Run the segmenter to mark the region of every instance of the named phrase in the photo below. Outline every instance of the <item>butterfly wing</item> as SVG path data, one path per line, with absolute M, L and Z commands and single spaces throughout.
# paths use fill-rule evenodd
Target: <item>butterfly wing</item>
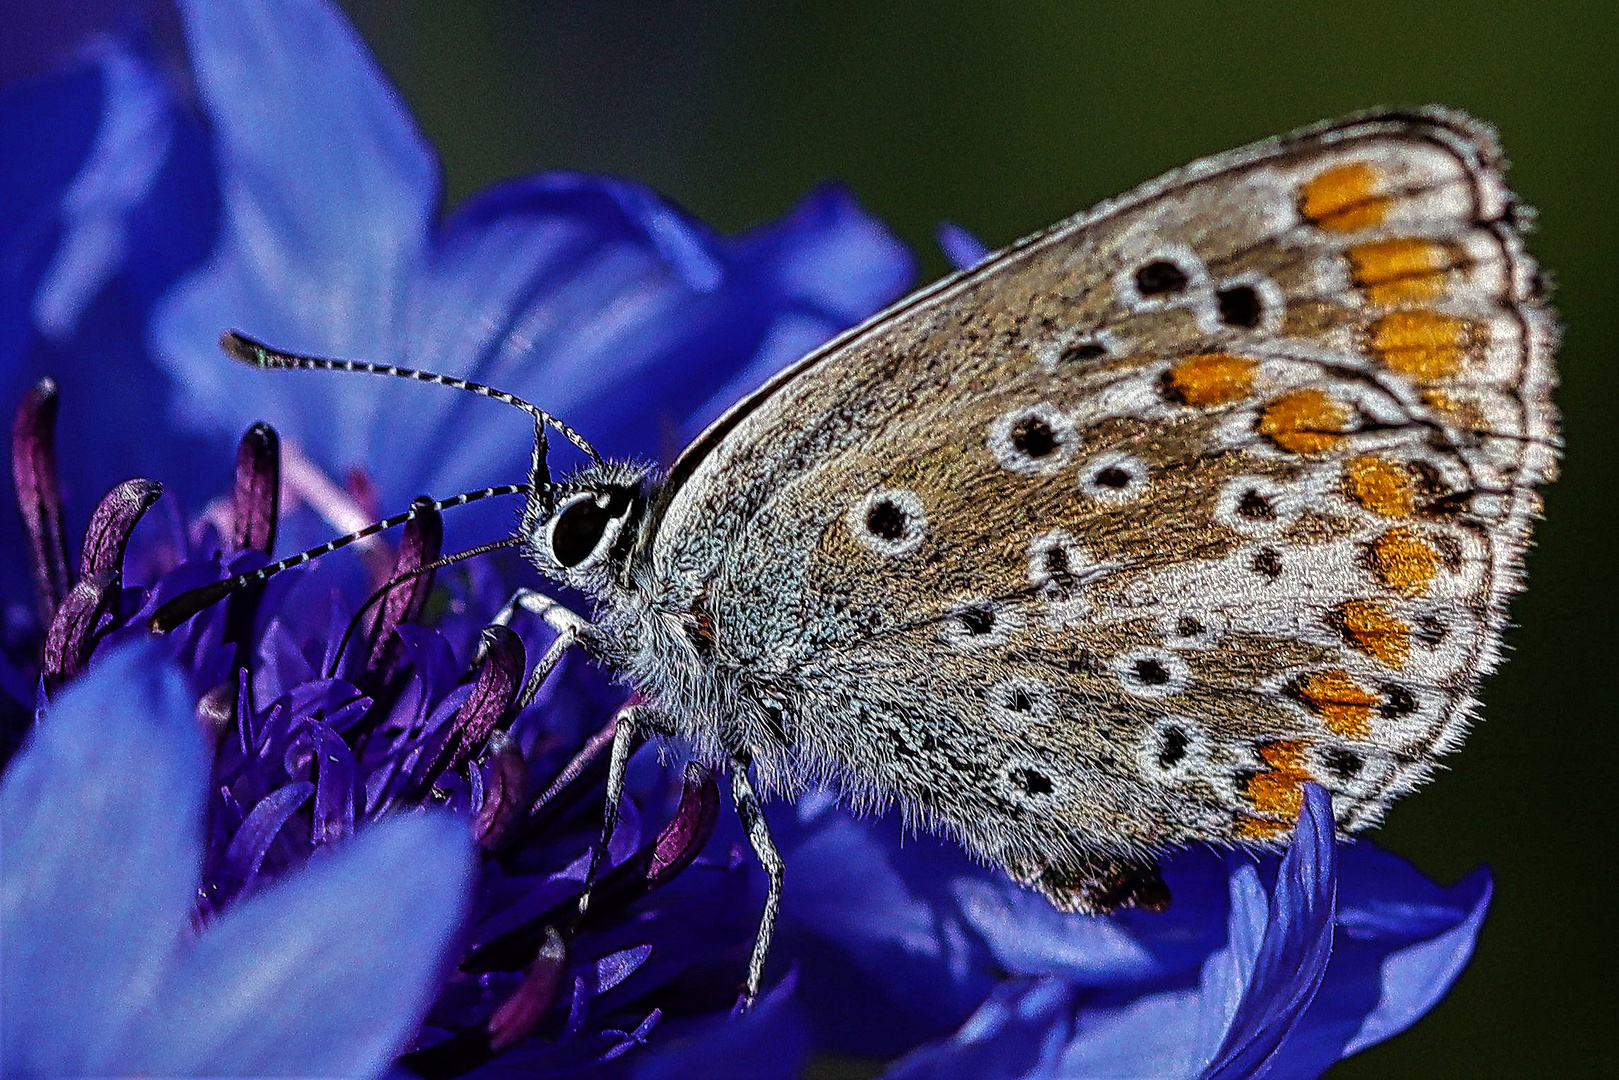
M 768 783 L 837 779 L 857 802 L 891 799 L 1069 908 L 1152 902 L 1151 853 L 1184 841 L 1273 841 L 1290 831 L 1306 779 L 1328 786 L 1342 828 L 1369 825 L 1463 736 L 1479 676 L 1493 664 L 1541 483 L 1556 469 L 1551 317 L 1541 304 L 1490 132 L 1459 116 L 1435 111 L 1346 120 L 1202 161 L 1038 235 L 898 305 L 791 368 L 718 421 L 677 462 L 655 508 L 644 555 L 659 595 L 698 629 L 704 671 L 718 672 L 731 706 L 715 723 L 726 749 L 749 748 Z

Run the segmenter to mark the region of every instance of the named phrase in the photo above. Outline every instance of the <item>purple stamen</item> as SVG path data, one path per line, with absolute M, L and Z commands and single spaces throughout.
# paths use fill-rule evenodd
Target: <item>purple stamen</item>
M 491 626 L 484 629 L 480 642 L 481 661 L 477 681 L 472 692 L 450 723 L 450 732 L 419 783 L 417 791 L 424 794 L 446 770 L 459 769 L 469 761 L 510 707 L 522 683 L 525 658 L 524 646 L 516 633 L 504 626 Z
M 238 446 L 232 495 L 233 521 L 232 543 L 236 550 L 254 549 L 269 554 L 273 549 L 279 515 L 280 489 L 280 447 L 278 434 L 268 424 L 256 423 L 245 432 Z
M 391 589 L 383 600 L 371 637 L 372 645 L 366 667 L 366 671 L 388 676 L 397 664 L 398 648 L 394 643 L 394 631 L 402 623 L 415 620 L 421 613 L 432 590 L 434 575 L 431 571 L 415 575 Z M 438 559 L 442 549 L 443 526 L 441 513 L 431 508 L 431 501 L 423 495 L 412 502 L 416 515 L 406 522 L 391 580 L 402 577 Z
M 133 529 L 147 511 L 161 495 L 162 485 L 152 480 L 136 478 L 119 483 L 101 499 L 92 515 L 83 541 L 79 570 L 81 580 L 102 574 L 111 575 L 115 582 L 120 580 L 124 554 Z
M 55 423 L 59 399 L 55 382 L 44 377 L 25 394 L 14 419 L 12 450 L 12 472 L 19 506 L 29 539 L 41 627 L 49 627 L 69 586 L 68 565 L 62 523 L 62 503 L 55 451 Z
M 696 762 L 688 762 L 684 776 L 681 800 L 673 816 L 653 841 L 601 877 L 594 889 L 587 922 L 600 919 L 634 902 L 673 878 L 695 858 L 712 834 L 718 817 L 719 793 L 711 769 Z
M 687 765 L 681 801 L 674 815 L 656 837 L 602 877 L 596 884 L 585 925 L 608 922 L 627 906 L 672 879 L 696 857 L 711 836 L 718 817 L 719 795 L 711 769 L 694 762 Z M 508 970 L 520 965 L 552 927 L 576 917 L 578 896 L 574 893 L 520 923 L 468 948 L 460 969 L 468 973 Z
M 103 573 L 84 578 L 70 589 L 58 607 L 47 632 L 42 667 L 47 686 L 53 689 L 82 670 L 94 650 L 98 629 L 109 614 L 119 592 L 114 575 Z
M 398 1063 L 412 1074 L 427 1078 L 454 1077 L 469 1073 L 502 1051 L 533 1035 L 561 995 L 567 976 L 567 948 L 564 939 L 554 926 L 547 926 L 543 941 L 515 991 L 491 1013 L 481 1028 L 470 1029 L 426 1047 L 404 1055 Z
M 608 753 L 617 729 L 618 717 L 616 713 L 611 720 L 588 740 L 563 768 L 552 782 L 531 804 L 524 827 L 525 834 L 537 831 L 552 822 L 604 779 L 608 768 Z M 633 696 L 629 704 L 634 704 L 638 699 Z
M 523 981 L 512 995 L 492 1013 L 487 1023 L 491 1050 L 497 1053 L 529 1036 L 558 998 L 566 963 L 566 944 L 554 926 L 547 926 L 545 940 L 532 964 L 526 970 Z
M 712 833 L 717 820 L 719 803 L 718 789 L 711 769 L 693 762 L 686 766 L 681 799 L 674 816 L 654 841 L 651 860 L 646 872 L 646 885 L 648 892 L 674 877 L 696 857 Z
M 474 821 L 474 835 L 484 850 L 491 851 L 501 847 L 513 831 L 512 826 L 522 819 L 528 791 L 528 767 L 516 743 L 497 732 L 490 739 L 490 765 L 484 800 Z

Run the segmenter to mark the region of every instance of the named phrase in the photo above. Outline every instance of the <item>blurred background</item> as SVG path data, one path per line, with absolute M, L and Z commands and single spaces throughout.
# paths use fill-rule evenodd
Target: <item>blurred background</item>
M 1332 1078 L 1614 1075 L 1616 1051 L 1616 843 L 1610 810 L 1619 758 L 1619 709 L 1607 704 L 1616 667 L 1616 419 L 1601 416 L 1618 398 L 1619 295 L 1602 299 L 1603 282 L 1619 283 L 1619 9 L 1608 0 L 1332 4 L 1127 2 L 950 4 L 535 2 L 531 0 L 346 0 L 347 8 L 444 158 L 448 205 L 499 178 L 548 168 L 614 172 L 649 182 L 719 229 L 734 232 L 781 214 L 818 179 L 839 178 L 921 255 L 925 281 L 945 271 L 932 234 L 950 219 L 997 247 L 1188 160 L 1328 117 L 1380 105 L 1451 104 L 1496 124 L 1513 162 L 1512 183 L 1541 216 L 1531 248 L 1552 274 L 1567 333 L 1562 358 L 1567 454 L 1564 479 L 1549 490 L 1526 595 L 1515 603 L 1509 662 L 1486 686 L 1484 721 L 1427 791 L 1397 806 L 1375 838 L 1447 884 L 1482 862 L 1494 867 L 1498 892 L 1475 958 L 1447 999 L 1413 1030 L 1338 1066 Z M 73 5 L 24 5 L 53 9 L 48 27 L 15 21 L 7 33 L 59 39 L 74 23 Z M 862 1075 L 859 1063 L 827 1062 L 822 1076 Z

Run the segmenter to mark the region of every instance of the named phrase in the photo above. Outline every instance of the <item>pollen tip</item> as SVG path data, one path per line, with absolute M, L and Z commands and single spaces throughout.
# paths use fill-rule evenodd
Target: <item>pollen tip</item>
M 239 361 L 250 364 L 258 364 L 260 360 L 259 354 L 264 348 L 261 344 L 234 330 L 226 330 L 219 339 L 219 346 L 226 354 Z
M 247 578 L 235 577 L 189 590 L 159 606 L 147 622 L 148 631 L 155 635 L 164 635 L 215 603 L 225 598 L 242 585 Z

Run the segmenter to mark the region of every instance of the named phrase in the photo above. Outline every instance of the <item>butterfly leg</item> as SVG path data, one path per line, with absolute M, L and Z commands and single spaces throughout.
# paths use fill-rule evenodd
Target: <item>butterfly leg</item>
M 537 696 L 544 681 L 560 661 L 565 652 L 577 642 L 578 630 L 570 626 L 558 631 L 556 638 L 536 664 L 514 706 L 514 711 L 520 711 L 532 703 Z
M 620 710 L 616 718 L 609 759 L 603 827 L 600 842 L 592 848 L 575 924 L 582 920 L 588 910 L 594 884 L 619 816 L 619 804 L 624 791 L 627 762 L 636 746 L 636 738 L 641 725 L 639 715 L 642 710 L 633 704 Z
M 495 625 L 509 626 L 517 611 L 522 610 L 543 619 L 558 636 L 537 663 L 516 703 L 516 708 L 520 710 L 532 703 L 545 679 L 560 661 L 566 650 L 578 642 L 590 625 L 586 619 L 545 594 L 521 587 L 512 596 L 492 620 Z
M 771 836 L 748 772 L 751 760 L 744 754 L 732 755 L 729 767 L 734 806 L 753 850 L 768 876 L 768 893 L 749 963 L 742 1005 L 744 1009 L 752 1008 L 762 988 L 763 972 L 781 905 L 784 874 L 784 864 Z
M 519 609 L 541 618 L 555 631 L 559 634 L 570 628 L 576 633 L 589 625 L 589 621 L 560 602 L 538 591 L 526 588 L 518 588 L 491 621 L 498 625 L 508 626 Z

